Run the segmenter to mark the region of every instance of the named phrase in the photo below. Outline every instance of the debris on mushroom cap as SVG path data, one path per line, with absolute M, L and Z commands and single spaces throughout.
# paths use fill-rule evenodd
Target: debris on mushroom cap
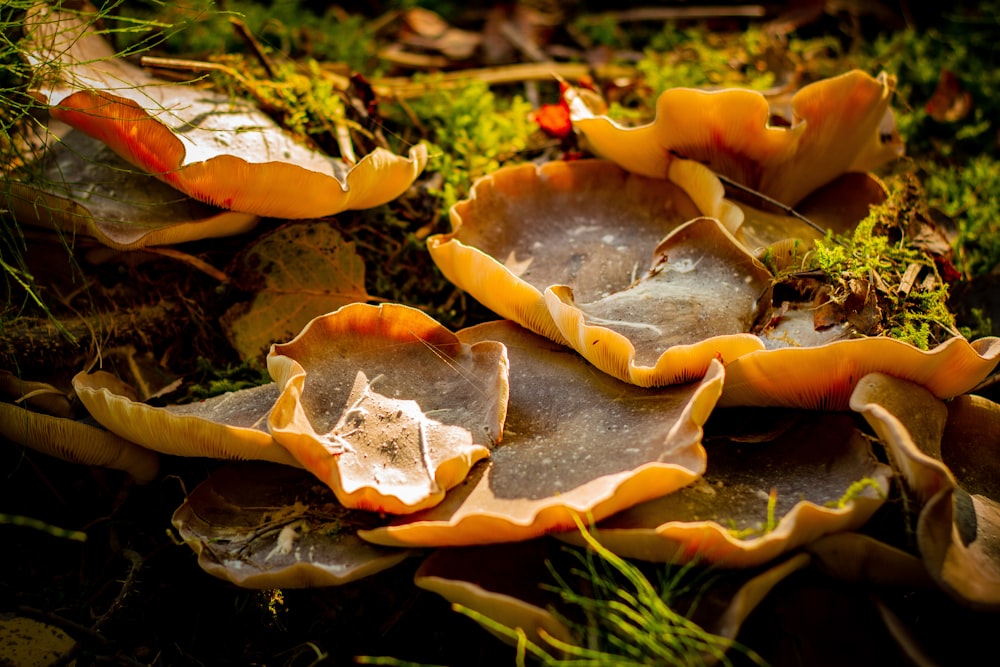
M 111 468 L 126 471 L 138 482 L 144 483 L 156 478 L 160 461 L 156 453 L 98 427 L 68 418 L 46 415 L 4 402 L 0 402 L 0 436 L 18 444 L 73 463 Z
M 560 332 L 574 349 L 600 369 L 620 379 L 641 386 L 659 386 L 699 379 L 714 358 L 726 362 L 764 347 L 759 338 L 749 333 L 759 316 L 761 303 L 769 300 L 772 275 L 732 237 L 717 220 L 700 217 L 675 229 L 656 247 L 650 269 L 631 286 L 585 304 L 574 301 L 575 290 L 567 285 L 551 286 L 545 291 L 546 303 Z
M 111 431 L 148 449 L 177 456 L 198 456 L 224 459 L 261 460 L 297 466 L 296 460 L 272 438 L 266 427 L 266 418 L 278 395 L 277 385 L 273 384 L 227 393 L 196 403 L 176 406 L 156 407 L 142 403 L 130 397 L 132 390 L 115 376 L 105 371 L 91 373 L 79 372 L 73 379 L 73 386 L 82 403 L 96 420 Z
M 46 83 L 37 93 L 49 104 L 51 115 L 105 143 L 120 156 L 195 199 L 224 208 L 260 215 L 287 218 L 325 217 L 344 210 L 373 207 L 395 199 L 408 188 L 426 165 L 427 153 L 424 144 L 413 146 L 405 158 L 378 147 L 349 169 L 342 162 L 304 147 L 252 104 L 187 84 L 173 84 L 153 77 L 116 56 L 108 42 L 80 15 L 36 5 L 25 18 L 26 48 L 29 60 Z
M 686 488 L 633 507 L 597 523 L 594 535 L 610 550 L 622 556 L 660 562 L 706 562 L 725 568 L 749 567 L 765 563 L 786 552 L 826 534 L 858 528 L 881 506 L 887 496 L 890 472 L 888 467 L 876 461 L 866 440 L 847 416 L 818 414 L 770 442 L 743 443 L 724 440 L 706 442 L 708 468 L 704 477 Z M 575 544 L 579 540 L 574 533 L 559 536 Z
M 724 200 L 719 180 L 701 165 L 681 160 L 671 172 L 672 180 L 651 179 L 629 173 L 604 159 L 504 167 L 477 181 L 469 198 L 459 202 L 450 209 L 453 232 L 428 238 L 429 253 L 446 277 L 493 311 L 557 342 L 565 342 L 547 309 L 543 292 L 551 285 L 573 284 L 577 300 L 591 301 L 629 286 L 647 266 L 651 250 L 672 230 L 696 216 L 709 215 L 721 220 L 731 230 L 737 229 L 742 219 L 739 208 Z
M 182 538 L 198 555 L 198 564 L 210 574 L 247 588 L 301 588 L 344 584 L 392 567 L 412 554 L 410 550 L 379 548 L 356 537 L 357 527 L 379 524 L 378 515 L 347 509 L 339 505 L 331 492 L 306 471 L 265 463 L 228 464 L 215 471 L 192 491 L 173 515 L 172 522 Z
M 779 406 L 829 410 L 845 410 L 858 380 L 870 372 L 883 372 L 924 386 L 939 398 L 946 399 L 968 392 L 986 377 L 1000 360 L 1000 338 L 988 337 L 969 342 L 963 338 L 953 338 L 926 352 L 906 342 L 884 337 L 873 337 L 837 341 L 814 347 L 791 347 L 751 352 L 728 364 L 726 382 L 720 406 Z
M 772 112 L 766 98 L 758 92 L 738 89 L 711 91 L 675 87 L 662 93 L 657 102 L 657 116 L 652 124 L 625 129 L 605 116 L 595 116 L 571 89 L 566 93 L 574 126 L 582 131 L 593 151 L 631 171 L 656 178 L 666 178 L 671 162 L 679 157 L 704 163 L 718 173 L 792 207 L 810 193 L 845 172 L 871 170 L 902 155 L 902 143 L 894 131 L 887 133 L 885 128 L 893 126 L 889 104 L 895 85 L 895 78 L 883 73 L 876 79 L 857 69 L 839 76 L 815 82 L 800 89 L 793 97 L 791 127 L 768 126 Z
M 439 506 L 397 520 L 386 526 L 359 533 L 365 539 L 385 545 L 442 546 L 486 544 L 523 540 L 574 527 L 579 516 L 597 519 L 691 483 L 704 469 L 704 450 L 701 445 L 702 426 L 716 403 L 723 376 L 722 364 L 714 360 L 700 382 L 653 390 L 624 383 L 596 370 L 571 350 L 536 335 L 508 321 L 488 323 L 457 332 L 460 339 L 468 344 L 486 340 L 503 342 L 510 360 L 510 396 L 503 442 L 492 451 L 490 459 L 479 464 L 464 483 L 451 491 Z M 621 439 L 622 446 L 608 447 L 611 438 Z
M 918 506 L 917 544 L 927 569 L 943 588 L 959 600 L 974 607 L 1000 610 L 1000 503 L 996 496 L 984 495 L 981 491 L 997 492 L 997 482 L 991 479 L 985 486 L 975 481 L 976 473 L 972 473 L 972 493 L 962 486 L 942 459 L 944 452 L 953 449 L 966 452 L 977 450 L 983 460 L 995 459 L 998 452 L 997 418 L 985 416 L 999 408 L 981 401 L 976 408 L 967 398 L 953 412 L 922 386 L 879 373 L 863 377 L 851 398 L 851 408 L 861 413 L 879 436 Z M 954 416 L 959 422 L 949 434 L 976 435 L 972 443 L 951 443 L 943 440 L 947 424 Z M 969 415 L 984 426 L 970 428 Z
M 72 131 L 59 141 L 52 141 L 40 164 L 42 179 L 26 182 L 11 181 L 5 196 L 5 206 L 19 223 L 40 225 L 76 234 L 86 234 L 115 249 L 127 250 L 154 245 L 163 245 L 241 233 L 254 227 L 259 219 L 256 215 L 219 209 L 187 197 L 145 172 L 139 172 L 102 143 L 79 131 Z
M 489 455 L 491 449 L 501 438 L 508 400 L 507 360 L 504 345 L 490 340 L 467 344 L 420 310 L 397 304 L 351 304 L 311 321 L 293 341 L 272 347 L 267 367 L 282 389 L 268 423 L 274 436 L 306 468 L 332 488 L 344 506 L 390 513 L 409 513 L 440 503 L 447 490 L 462 482 L 475 462 Z

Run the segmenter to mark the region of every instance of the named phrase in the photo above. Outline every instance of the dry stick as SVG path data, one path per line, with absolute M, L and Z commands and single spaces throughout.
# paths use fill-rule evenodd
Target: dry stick
M 755 196 L 768 203 L 778 208 L 785 213 L 799 220 L 825 236 L 828 231 L 821 227 L 793 209 L 793 208 L 749 187 L 732 180 L 720 174 L 716 173 L 717 176 L 722 183 L 733 188 L 748 194 Z
M 265 51 L 262 44 L 259 41 L 252 33 L 246 24 L 241 19 L 234 17 L 230 17 L 230 22 L 238 34 L 251 49 L 257 59 L 261 64 L 265 70 L 269 78 L 275 78 L 275 69 L 272 61 Z
M 490 85 L 498 85 L 534 81 L 551 81 L 555 75 L 568 80 L 576 80 L 594 73 L 600 78 L 617 78 L 635 75 L 634 68 L 614 65 L 598 67 L 596 73 L 588 64 L 548 62 L 543 63 L 524 63 L 500 67 L 476 68 L 442 74 L 429 83 L 415 82 L 407 77 L 389 77 L 370 80 L 373 90 L 381 97 L 398 100 L 418 97 L 431 91 L 444 87 L 461 85 L 470 80 L 478 80 Z M 248 88 L 252 88 L 248 79 L 234 68 L 216 63 L 185 59 L 143 56 L 141 62 L 142 66 L 196 72 L 220 72 L 232 77 Z M 345 89 L 349 86 L 348 78 L 329 72 L 324 72 L 324 76 L 332 78 Z

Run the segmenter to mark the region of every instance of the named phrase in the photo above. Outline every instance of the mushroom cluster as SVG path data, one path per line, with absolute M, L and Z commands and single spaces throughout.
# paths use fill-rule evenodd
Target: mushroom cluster
M 533 637 L 572 641 L 571 633 L 538 595 L 539 567 L 554 547 L 550 536 L 623 558 L 748 572 L 709 627 L 730 642 L 756 602 L 789 573 L 815 565 L 837 577 L 882 583 L 896 577 L 943 589 L 962 605 L 1000 610 L 1000 471 L 997 467 L 998 405 L 970 394 L 1000 361 L 1000 339 L 951 339 L 927 351 L 884 337 L 854 337 L 842 327 L 826 338 L 773 305 L 774 273 L 760 260 L 787 239 L 813 240 L 816 233 L 728 194 L 720 177 L 804 211 L 831 228 L 850 228 L 882 194 L 870 171 L 901 154 L 889 107 L 893 78 L 852 72 L 805 87 L 792 98 L 787 120 L 758 92 L 675 90 L 663 92 L 654 124 L 627 129 L 592 111 L 571 87 L 566 93 L 574 126 L 600 158 L 504 167 L 477 182 L 470 196 L 451 209 L 452 231 L 428 238 L 428 250 L 443 274 L 502 318 L 455 332 L 408 305 L 352 303 L 314 319 L 290 342 L 272 346 L 266 362 L 273 382 L 190 405 L 153 408 L 107 372 L 81 373 L 72 380 L 78 397 L 131 463 L 121 464 L 143 481 L 155 476 L 155 453 L 231 460 L 189 495 L 172 520 L 207 572 L 248 587 L 320 586 L 352 581 L 434 547 L 417 574 L 417 583 Z M 198 201 L 254 216 L 309 217 L 380 203 L 399 195 L 422 170 L 426 156 L 418 146 L 405 158 L 375 152 L 345 172 L 332 161 L 279 138 L 258 111 L 190 87 L 167 85 L 110 56 L 99 35 L 64 30 L 73 17 L 54 17 L 41 8 L 29 20 L 39 66 L 58 61 L 60 75 L 39 93 L 52 105 L 52 117 L 101 142 L 125 160 Z M 895 493 L 907 499 L 916 527 L 913 545 L 880 544 L 858 533 Z M 529 563 L 488 578 L 468 563 Z M 65 205 L 69 221 L 112 216 Z M 239 127 L 194 126 L 194 117 L 238 123 Z M 291 179 L 298 194 L 292 201 L 275 196 Z M 862 199 L 846 203 L 833 191 L 852 192 Z M 112 243 L 123 248 L 143 241 L 121 237 Z M 70 201 L 73 193 L 37 193 Z M 843 568 L 846 552 L 858 568 Z

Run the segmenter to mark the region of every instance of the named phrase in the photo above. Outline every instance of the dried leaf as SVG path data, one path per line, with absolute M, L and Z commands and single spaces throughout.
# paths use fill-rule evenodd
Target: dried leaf
M 244 360 L 260 361 L 271 343 L 290 341 L 312 318 L 336 310 L 346 304 L 370 299 L 364 287 L 365 266 L 353 243 L 344 241 L 339 232 L 326 220 L 287 224 L 260 238 L 237 258 L 232 274 L 239 284 L 256 286 L 257 295 L 251 303 L 234 306 L 223 316 L 222 321 L 227 337 Z

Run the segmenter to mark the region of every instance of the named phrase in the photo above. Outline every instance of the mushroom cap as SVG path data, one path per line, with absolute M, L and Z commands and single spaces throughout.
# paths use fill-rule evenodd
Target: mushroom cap
M 411 555 L 412 551 L 379 547 L 360 540 L 355 534 L 357 527 L 379 523 L 377 517 L 369 513 L 350 510 L 339 505 L 329 491 L 303 470 L 270 464 L 244 463 L 223 465 L 191 492 L 171 518 L 182 539 L 198 554 L 198 563 L 206 572 L 245 588 L 299 588 L 341 585 L 392 567 Z
M 507 360 L 503 344 L 489 340 L 468 344 L 421 311 L 398 304 L 371 305 L 356 303 L 312 320 L 292 342 L 273 346 L 267 360 L 269 371 L 282 388 L 269 421 L 271 433 L 301 464 L 334 490 L 341 503 L 348 507 L 392 513 L 410 513 L 442 502 L 446 492 L 464 479 L 475 462 L 487 456 L 502 436 L 508 396 Z
M 156 477 L 159 467 L 159 459 L 155 452 L 143 448 L 109 431 L 76 420 L 42 414 L 4 402 L 0 402 L 0 436 L 18 444 L 72 463 L 111 468 L 125 471 L 140 483 L 149 482 Z
M 106 428 L 124 438 L 151 450 L 166 454 L 242 460 L 261 460 L 297 466 L 297 461 L 272 438 L 266 427 L 266 418 L 278 395 L 278 388 L 274 383 L 220 395 L 201 402 L 178 406 L 156 407 L 133 400 L 131 389 L 115 376 L 105 371 L 81 372 L 73 378 L 72 383 L 81 401 L 93 417 Z
M 995 461 L 998 448 L 997 416 L 998 406 L 963 399 L 953 412 L 924 387 L 880 373 L 873 373 L 862 378 L 851 398 L 851 408 L 864 416 L 885 446 L 894 467 L 899 470 L 918 506 L 917 542 L 924 564 L 941 587 L 964 604 L 983 609 L 1000 610 L 1000 503 L 996 497 L 970 492 L 961 486 L 942 458 L 944 452 L 953 450 L 976 451 L 984 461 Z M 973 437 L 972 442 L 943 441 L 946 432 L 952 436 Z M 992 480 L 985 486 L 973 486 L 974 491 L 997 491 L 996 481 Z M 953 418 L 958 422 L 948 432 L 947 423 Z M 973 481 L 982 473 L 972 472 Z
M 25 22 L 28 62 L 37 68 L 57 67 L 58 76 L 50 76 L 37 94 L 50 105 L 50 115 L 102 141 L 124 159 L 199 201 L 250 214 L 287 218 L 324 217 L 346 210 L 377 206 L 400 196 L 412 183 L 426 165 L 427 153 L 424 144 L 413 146 L 404 158 L 379 147 L 351 167 L 303 146 L 252 104 L 190 85 L 162 82 L 116 56 L 109 43 L 80 15 L 52 9 L 40 4 L 29 10 Z
M 469 198 L 457 203 L 451 209 L 452 233 L 428 237 L 428 248 L 433 259 L 447 278 L 496 313 L 557 342 L 565 342 L 547 309 L 543 293 L 548 286 L 573 284 L 577 300 L 590 301 L 628 286 L 649 260 L 649 252 L 673 229 L 693 218 L 706 214 L 718 218 L 733 231 L 742 220 L 739 208 L 723 199 L 723 190 L 717 178 L 702 165 L 679 160 L 666 181 L 631 174 L 603 159 L 504 167 L 476 181 Z
M 721 406 L 779 406 L 829 410 L 846 410 L 852 393 L 859 379 L 870 372 L 882 372 L 926 386 L 937 398 L 948 399 L 969 391 L 985 378 L 1000 361 L 1000 338 L 986 337 L 970 342 L 962 338 L 952 338 L 926 352 L 902 341 L 881 337 L 833 341 L 816 347 L 790 347 L 752 352 L 742 356 L 727 365 L 726 383 L 720 402 Z
M 844 172 L 871 170 L 902 155 L 902 144 L 895 132 L 889 105 L 895 85 L 894 78 L 884 73 L 875 78 L 859 70 L 812 83 L 799 90 L 792 99 L 792 115 L 789 128 L 768 125 L 773 112 L 765 96 L 755 91 L 736 89 L 705 91 L 680 87 L 664 91 L 658 99 L 656 119 L 650 124 L 628 129 L 603 116 L 596 116 L 573 90 L 566 93 L 574 126 L 582 132 L 593 151 L 633 172 L 656 178 L 665 178 L 676 156 L 700 162 L 719 173 L 792 207 L 807 195 Z
M 701 382 L 655 390 L 636 387 L 599 372 L 571 350 L 533 334 L 509 321 L 488 323 L 457 332 L 460 339 L 468 343 L 484 340 L 500 341 L 506 346 L 510 363 L 510 393 L 504 439 L 441 504 L 422 512 L 398 518 L 389 525 L 360 533 L 364 539 L 385 545 L 456 546 L 517 541 L 575 527 L 580 517 L 597 519 L 691 483 L 704 469 L 704 450 L 701 445 L 702 427 L 715 404 L 724 374 L 721 364 L 713 361 Z M 609 448 L 609 437 L 621 438 L 625 445 Z
M 47 227 L 75 234 L 85 234 L 112 248 L 126 250 L 238 234 L 253 228 L 259 220 L 257 215 L 219 209 L 182 195 L 175 189 L 144 172 L 138 172 L 104 144 L 79 131 L 72 131 L 60 140 L 51 142 L 41 165 L 43 180 L 28 182 L 11 181 L 5 194 L 5 205 L 19 223 Z
M 545 636 L 568 642 L 573 641 L 572 634 L 553 609 L 558 597 L 544 590 L 540 584 L 552 578 L 547 563 L 560 556 L 551 540 L 540 539 L 514 543 L 437 549 L 424 560 L 414 575 L 414 582 L 418 587 L 438 594 L 454 605 L 459 604 L 509 628 L 521 628 L 529 639 L 541 647 L 549 646 Z M 503 641 L 509 641 L 507 637 L 499 636 Z
M 797 428 L 780 434 L 773 441 L 746 443 L 723 440 L 707 442 L 708 468 L 702 480 L 678 491 L 635 506 L 597 523 L 594 534 L 601 543 L 620 556 L 660 562 L 705 562 L 724 568 L 754 567 L 827 534 L 859 528 L 883 503 L 888 492 L 890 469 L 876 461 L 867 442 L 848 416 L 821 414 Z M 868 487 L 839 506 L 850 486 L 865 478 L 873 480 L 879 491 Z M 777 522 L 770 531 L 765 529 L 771 492 L 774 496 L 774 516 Z M 559 536 L 574 544 L 580 540 L 574 533 Z M 739 531 L 751 530 L 751 537 L 741 538 Z
M 559 330 L 568 343 L 596 367 L 620 379 L 641 386 L 660 386 L 699 379 L 714 358 L 724 363 L 764 347 L 759 338 L 749 332 L 760 314 L 762 302 L 769 301 L 772 276 L 716 219 L 697 218 L 673 230 L 656 248 L 649 272 L 627 288 L 588 303 L 576 303 L 573 288 L 567 285 L 550 286 L 545 293 L 546 303 Z

